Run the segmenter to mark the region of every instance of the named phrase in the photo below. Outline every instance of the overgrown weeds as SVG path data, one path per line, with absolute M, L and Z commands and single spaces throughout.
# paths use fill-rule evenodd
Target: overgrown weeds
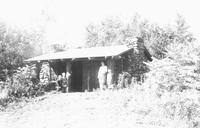
M 187 122 L 187 127 L 200 127 L 199 116 L 200 112 L 199 89 L 200 78 L 199 71 L 199 45 L 196 41 L 192 43 L 180 44 L 173 44 L 168 48 L 167 57 L 161 60 L 154 59 L 154 61 L 150 63 L 147 63 L 151 71 L 147 75 L 147 79 L 143 85 L 143 88 L 149 92 L 147 93 L 151 93 L 159 99 L 161 99 L 161 105 L 164 111 L 166 117 L 175 120 L 183 121 Z
M 16 102 L 21 101 L 21 99 L 27 98 L 31 98 L 43 95 L 45 92 L 46 86 L 48 85 L 47 81 L 45 84 L 44 80 L 40 83 L 36 78 L 36 76 L 34 70 L 35 66 L 33 65 L 31 66 L 27 66 L 20 68 L 18 68 L 12 76 L 13 77 L 7 77 L 7 79 L 6 81 L 1 83 L 0 88 L 1 86 L 0 92 L 1 90 L 0 101 L 0 105 L 2 108 L 2 109 L 7 107 L 8 104 L 12 102 Z M 46 80 L 45 74 L 43 75 L 45 78 Z M 44 72 L 45 68 L 43 71 L 44 73 L 45 71 Z

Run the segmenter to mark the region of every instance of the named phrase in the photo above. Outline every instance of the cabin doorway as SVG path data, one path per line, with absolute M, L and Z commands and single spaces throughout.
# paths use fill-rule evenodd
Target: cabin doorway
M 82 80 L 83 74 L 82 76 L 83 72 L 83 67 L 81 62 L 79 61 L 75 61 L 77 62 L 73 62 L 72 65 L 72 79 L 71 84 L 72 86 L 71 91 L 76 92 L 81 92 L 82 90 Z

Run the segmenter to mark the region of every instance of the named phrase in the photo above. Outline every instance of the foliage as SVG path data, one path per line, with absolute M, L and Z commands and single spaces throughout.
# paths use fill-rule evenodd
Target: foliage
M 49 63 L 43 63 L 40 71 L 40 83 L 44 85 L 45 85 L 49 82 L 50 78 L 49 80 L 50 76 L 49 75 L 50 71 L 49 67 Z M 55 73 L 51 67 L 51 78 L 52 80 L 56 80 L 56 76 L 57 77 Z
M 127 88 L 135 88 L 137 86 L 141 86 L 141 85 L 145 80 L 146 79 L 144 74 L 139 76 L 139 77 L 132 76 L 130 73 L 126 72 L 123 72 L 119 74 L 117 84 L 115 87 L 118 89 Z
M 47 63 L 43 63 L 40 71 L 40 85 L 44 87 L 44 91 L 47 92 L 51 91 L 52 90 L 56 90 L 57 83 L 53 82 L 51 82 L 49 78 L 50 78 L 49 72 L 50 74 L 49 64 Z M 53 81 L 57 80 L 57 77 L 55 73 L 51 67 L 51 80 Z
M 3 71 L 0 75 L 0 80 L 6 81 L 6 75 L 11 76 L 18 67 L 20 67 L 24 66 L 23 60 L 34 56 L 40 54 L 41 50 L 41 47 L 39 46 L 42 38 L 42 33 L 39 29 L 38 31 L 34 30 L 32 31 L 20 30 L 16 28 L 12 28 L 7 25 L 3 23 L 0 23 L 0 66 L 0 70 Z
M 51 47 L 52 50 L 50 51 L 57 52 L 65 51 L 66 47 L 65 45 L 57 44 L 52 44 Z
M 46 85 L 48 83 L 49 79 L 49 67 L 47 63 L 46 63 L 42 64 L 42 66 L 40 72 L 40 80 L 41 84 Z
M 188 123 L 187 124 L 187 125 L 192 128 L 199 127 L 200 125 L 200 121 L 199 123 L 200 118 L 199 113 L 200 115 L 200 109 L 199 96 L 199 92 L 196 90 L 186 90 L 186 91 L 179 93 L 175 93 L 167 94 L 161 98 L 162 100 L 162 105 L 164 112 L 164 113 L 166 117 L 174 120 L 182 120 Z
M 199 68 L 199 56 L 198 58 L 199 53 L 198 49 L 200 48 L 198 43 L 196 42 L 192 42 L 194 43 L 182 44 L 178 44 L 174 45 L 174 44 L 170 47 L 168 49 L 168 57 L 164 59 L 160 60 L 154 59 L 154 61 L 148 64 L 151 70 L 148 74 L 149 77 L 148 82 L 154 87 L 149 87 L 152 88 L 159 89 L 159 90 L 161 94 L 165 91 L 182 91 L 186 89 L 198 89 L 199 81 L 200 77 L 198 72 Z
M 162 59 L 166 57 L 169 51 L 169 47 L 173 47 L 180 44 L 192 43 L 195 39 L 192 34 L 188 30 L 189 28 L 184 18 L 178 15 L 177 19 L 174 26 L 161 27 L 160 25 L 152 24 L 146 20 L 141 19 L 139 15 L 135 15 L 131 21 L 124 23 L 120 19 L 114 18 L 107 19 L 103 21 L 98 25 L 90 25 L 86 28 L 87 32 L 87 40 L 86 45 L 89 47 L 110 45 L 125 44 L 134 49 L 132 53 L 128 57 L 129 62 L 128 63 L 129 67 L 128 71 L 133 77 L 137 79 L 137 81 L 141 81 L 141 77 L 147 72 L 149 71 L 148 67 L 142 62 L 146 62 L 148 60 L 145 56 L 145 51 L 149 51 L 151 55 L 158 59 Z
M 112 45 L 114 43 L 118 43 L 118 44 L 123 42 L 123 40 L 121 32 L 124 26 L 123 26 L 122 22 L 118 19 L 108 19 L 104 21 L 99 26 L 91 25 L 87 26 L 86 31 L 87 29 L 88 38 L 87 36 L 87 41 L 86 43 L 88 47 L 101 46 Z
M 128 88 L 130 86 L 131 82 L 131 75 L 127 72 L 123 72 L 120 74 L 119 75 L 118 77 L 117 88 Z
M 157 25 L 152 25 L 148 28 L 146 28 L 143 32 L 142 36 L 145 41 L 149 43 L 148 46 L 150 46 L 150 48 L 152 55 L 154 55 L 156 58 L 161 59 L 166 57 L 167 47 L 171 45 L 172 44 L 180 44 L 191 43 L 196 40 L 195 39 L 193 35 L 189 31 L 189 27 L 185 20 L 182 16 L 178 15 L 174 26 L 161 27 Z
M 9 103 L 17 100 L 23 97 L 33 97 L 41 95 L 44 93 L 44 85 L 37 82 L 33 82 L 33 78 L 35 77 L 34 68 L 36 67 L 32 66 L 25 66 L 27 67 L 20 68 L 19 67 L 13 75 L 13 76 L 8 78 L 5 82 L 3 82 L 1 86 L 2 90 L 0 90 L 1 91 L 5 91 L 7 94 L 3 97 L 0 98 L 2 104 L 1 105 L 5 106 Z
M 159 59 L 166 57 L 167 48 L 170 44 L 175 43 L 180 43 L 193 42 L 195 39 L 192 34 L 188 31 L 189 27 L 186 22 L 184 18 L 182 16 L 178 15 L 174 26 L 161 27 L 161 26 L 155 24 L 151 24 L 149 21 L 141 19 L 139 15 L 136 14 L 129 22 L 123 22 L 118 18 L 109 18 L 103 21 L 99 25 L 95 25 L 91 24 L 86 27 L 87 33 L 87 37 L 86 46 L 90 47 L 99 46 L 113 45 L 120 44 L 126 44 L 133 43 L 129 41 L 136 37 L 141 37 L 144 41 L 146 46 L 149 50 L 151 54 L 155 57 Z
M 102 21 L 100 25 L 89 25 L 86 27 L 87 33 L 87 40 L 86 44 L 88 47 L 101 46 L 111 45 L 122 44 L 126 43 L 126 39 L 128 38 L 137 36 L 138 32 L 136 32 L 140 30 L 134 28 L 138 27 L 138 18 L 136 15 L 132 22 L 128 24 L 124 24 L 120 19 L 116 18 L 109 18 L 104 21 Z
M 147 75 L 147 79 L 143 85 L 145 90 L 152 94 L 161 99 L 161 103 L 163 107 L 165 113 L 167 117 L 177 120 L 181 120 L 186 121 L 189 127 L 199 127 L 200 124 L 199 119 L 200 108 L 199 95 L 199 91 L 198 93 L 200 80 L 199 69 L 199 50 L 200 46 L 198 42 L 192 42 L 188 41 L 183 43 L 173 43 L 167 47 L 167 51 L 166 58 L 159 60 L 154 58 L 152 62 L 146 64 L 150 67 L 150 71 Z
M 21 68 L 19 67 L 11 77 L 8 77 L 6 81 L 1 83 L 0 86 L 0 107 L 3 106 L 5 107 L 10 103 L 14 101 L 17 101 L 21 99 L 26 98 L 36 97 L 42 95 L 46 92 L 57 89 L 56 88 L 57 85 L 58 84 L 49 82 L 49 68 L 48 63 L 43 63 L 40 73 L 40 81 L 36 78 L 36 74 L 35 70 L 36 66 L 35 64 L 28 66 L 27 64 L 26 66 Z M 52 72 L 52 78 L 54 79 L 57 77 L 51 68 Z

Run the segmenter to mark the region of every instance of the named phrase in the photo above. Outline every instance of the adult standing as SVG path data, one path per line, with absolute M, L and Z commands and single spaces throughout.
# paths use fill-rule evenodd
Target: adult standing
M 106 63 L 102 61 L 101 64 L 101 65 L 98 72 L 98 78 L 99 82 L 100 90 L 104 90 L 106 88 L 106 84 L 107 78 L 106 80 L 107 76 L 108 68 L 105 64 Z
M 71 91 L 71 72 L 67 72 L 66 75 L 67 82 L 67 86 L 66 90 L 67 92 Z

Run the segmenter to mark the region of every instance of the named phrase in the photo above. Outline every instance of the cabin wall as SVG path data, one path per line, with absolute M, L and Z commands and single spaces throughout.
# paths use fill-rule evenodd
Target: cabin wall
M 39 81 L 40 77 L 40 73 L 42 65 L 43 64 L 38 62 L 37 61 L 35 70 L 36 74 L 36 77 Z
M 117 77 L 116 72 L 117 74 L 116 70 L 115 65 L 116 67 L 114 59 L 110 59 L 112 58 L 108 59 L 106 63 L 107 63 L 108 69 L 112 70 L 111 71 L 112 76 L 112 80 L 111 83 L 114 84 L 117 79 Z
M 115 73 L 114 74 L 114 79 L 115 79 L 114 83 L 117 84 L 119 75 L 120 74 L 123 72 L 129 72 L 129 71 L 131 67 L 130 59 L 129 56 L 132 51 L 130 51 L 126 53 L 115 59 L 114 62 L 115 63 L 114 68 Z
M 83 64 L 83 72 L 82 87 L 82 91 L 89 90 L 87 91 L 92 91 L 92 90 L 97 88 L 99 87 L 97 75 L 98 75 L 98 71 L 100 66 L 100 61 L 85 61 L 81 64 Z
M 125 72 L 129 72 L 130 66 L 131 66 L 130 63 L 130 56 L 128 56 L 132 53 L 129 53 L 133 51 L 128 51 L 130 52 L 125 53 L 122 58 L 123 64 L 123 71 Z
M 95 89 L 99 88 L 99 82 L 97 77 L 98 75 L 99 68 L 101 65 L 101 60 L 93 60 L 89 61 L 84 61 L 82 62 L 83 66 L 83 72 L 82 87 L 82 91 L 89 90 L 87 91 L 91 91 Z M 115 69 L 116 71 L 115 64 L 115 60 L 110 58 L 106 60 L 106 64 L 108 67 L 108 69 L 110 69 L 112 73 L 112 84 L 114 84 L 117 79 L 118 76 L 117 75 Z
M 123 69 L 123 60 L 121 59 L 116 59 L 115 62 L 115 67 L 114 65 L 115 70 L 114 68 L 115 72 L 114 76 L 115 82 L 116 85 L 118 81 L 119 74 L 122 73 Z
M 82 78 L 83 76 L 82 81 L 82 91 L 89 90 L 90 90 L 89 82 L 90 80 L 90 70 L 89 72 L 90 67 L 90 63 L 88 61 L 84 61 L 82 64 L 83 68 L 83 73 Z
M 72 66 L 71 67 L 72 72 L 71 79 L 72 77 L 71 82 L 71 91 L 77 92 L 81 92 L 82 90 L 82 86 L 83 72 L 83 66 L 82 61 L 74 61 L 76 62 L 72 62 Z
M 124 55 L 119 58 L 114 58 L 110 57 L 105 60 L 105 58 L 97 60 L 88 60 L 78 61 L 80 62 L 82 66 L 81 70 L 82 78 L 78 78 L 74 77 L 72 67 L 76 62 L 76 61 L 67 60 L 65 61 L 55 61 L 50 63 L 56 74 L 57 75 L 59 75 L 63 73 L 64 72 L 72 74 L 72 81 L 70 90 L 73 91 L 75 91 L 76 87 L 74 86 L 80 86 L 81 90 L 77 90 L 78 91 L 83 91 L 87 90 L 88 91 L 92 91 L 95 89 L 99 88 L 99 82 L 97 77 L 98 75 L 99 68 L 101 65 L 101 61 L 105 61 L 108 68 L 109 69 L 111 70 L 112 78 L 112 84 L 117 84 L 119 74 L 123 72 L 128 70 L 127 56 L 125 55 Z M 82 81 L 78 83 L 80 84 L 73 85 L 73 80 L 76 81 Z

